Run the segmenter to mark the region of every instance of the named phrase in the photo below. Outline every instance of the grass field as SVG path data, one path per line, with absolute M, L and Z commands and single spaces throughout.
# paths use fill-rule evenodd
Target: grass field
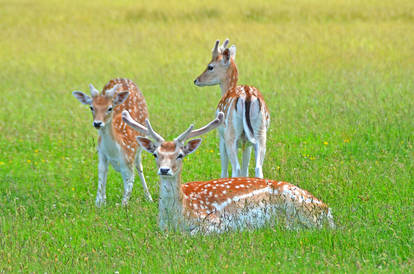
M 241 1 L 236 4 L 224 1 L 96 1 L 0 1 L 0 81 L 1 85 L 0 138 L 0 272 L 139 272 L 218 272 L 381 271 L 410 272 L 414 271 L 414 20 L 414 2 L 410 0 L 386 1 L 367 1 L 349 0 Z M 92 83 L 99 89 L 113 77 L 127 77 L 137 83 L 146 98 L 153 127 L 167 138 L 173 138 L 191 123 L 200 126 L 212 119 L 220 94 L 219 87 L 197 88 L 192 82 L 207 65 L 214 40 L 227 38 L 236 44 L 240 83 L 254 85 L 262 91 L 271 113 L 271 119 L 264 170 L 264 177 L 290 181 L 311 192 L 331 206 L 339 228 L 332 230 L 290 232 L 279 227 L 250 232 L 190 237 L 176 233 L 160 233 L 157 224 L 157 203 L 146 203 L 138 177 L 129 207 L 121 207 L 122 183 L 121 176 L 111 168 L 108 177 L 107 206 L 101 209 L 94 207 L 97 182 L 96 130 L 92 128 L 90 110 L 72 98 L 71 91 L 78 89 L 88 92 L 88 84 Z M 209 133 L 200 149 L 185 161 L 183 179 L 189 181 L 216 178 L 221 174 L 217 133 Z M 158 198 L 158 180 L 152 156 L 145 154 L 144 170 L 153 197 Z

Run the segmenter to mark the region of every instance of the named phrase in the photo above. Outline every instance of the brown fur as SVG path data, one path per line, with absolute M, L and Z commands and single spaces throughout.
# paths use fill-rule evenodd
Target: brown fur
M 160 149 L 162 151 L 166 151 L 166 152 L 170 151 L 172 152 L 176 151 L 176 146 L 175 142 L 165 142 L 161 144 Z

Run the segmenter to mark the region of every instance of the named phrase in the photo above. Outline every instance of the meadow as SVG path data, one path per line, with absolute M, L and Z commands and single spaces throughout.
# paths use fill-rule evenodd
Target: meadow
M 337 271 L 410 272 L 414 271 L 414 21 L 414 2 L 410 0 L 385 1 L 375 0 L 362 1 L 352 0 L 238 1 L 121 1 L 0 0 L 0 81 L 1 85 L 0 138 L 0 272 L 264 272 Z M 220 94 L 219 87 L 196 87 L 192 82 L 204 69 L 210 59 L 214 40 L 227 38 L 238 47 L 236 60 L 239 70 L 239 82 L 256 86 L 263 93 L 271 114 L 271 119 L 264 170 L 264 177 L 292 182 L 311 192 L 332 207 L 338 229 L 289 231 L 281 227 L 270 227 L 255 231 L 191 237 L 177 233 L 162 233 L 157 227 L 157 203 L 146 202 L 137 177 L 129 207 L 121 207 L 122 181 L 121 176 L 110 167 L 107 190 L 107 205 L 99 210 L 94 204 L 97 187 L 97 132 L 92 126 L 90 110 L 76 101 L 71 92 L 78 89 L 87 92 L 89 83 L 100 89 L 113 77 L 126 77 L 137 83 L 146 98 L 153 128 L 170 140 L 193 123 L 200 126 L 213 119 Z M 184 163 L 183 181 L 205 180 L 220 177 L 220 161 L 217 132 L 206 135 L 198 152 L 190 155 Z M 152 196 L 158 199 L 158 178 L 152 156 L 144 153 L 144 171 Z

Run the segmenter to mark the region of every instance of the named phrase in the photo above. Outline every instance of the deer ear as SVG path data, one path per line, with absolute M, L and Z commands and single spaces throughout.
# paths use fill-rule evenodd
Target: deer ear
M 79 101 L 83 104 L 87 105 L 91 105 L 92 103 L 92 98 L 80 91 L 76 91 L 72 92 L 73 96 Z
M 229 48 L 226 48 L 223 52 L 223 54 L 222 52 L 223 57 L 222 61 L 224 65 L 229 65 L 231 56 L 231 53 Z
M 113 105 L 119 105 L 123 103 L 128 97 L 129 95 L 129 91 L 124 91 L 122 92 L 121 92 L 117 94 L 116 95 L 113 101 Z
M 138 136 L 137 139 L 138 142 L 141 147 L 148 152 L 152 154 L 155 152 L 156 148 L 155 144 L 149 139 L 145 137 Z
M 184 153 L 187 155 L 192 153 L 198 148 L 201 143 L 202 139 L 193 139 L 188 142 L 183 149 Z
M 230 56 L 234 61 L 236 57 L 236 47 L 237 46 L 233 45 L 229 48 L 230 52 Z

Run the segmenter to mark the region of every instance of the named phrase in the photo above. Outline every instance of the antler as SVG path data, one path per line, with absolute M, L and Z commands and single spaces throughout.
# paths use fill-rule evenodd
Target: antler
M 194 126 L 192 123 L 186 131 L 185 131 L 174 140 L 177 143 L 183 143 L 189 138 L 189 134 L 191 133 Z
M 127 110 L 122 111 L 122 118 L 125 123 L 126 123 L 135 130 L 145 135 L 153 138 L 157 143 L 161 143 L 165 140 L 158 134 L 154 131 L 148 119 L 145 120 L 147 127 L 145 127 L 139 123 L 137 122 L 132 118 Z
M 193 125 L 189 125 L 191 126 L 183 133 L 178 137 L 175 140 L 175 142 L 180 143 L 184 143 L 187 139 L 196 137 L 205 134 L 221 125 L 224 120 L 224 114 L 223 112 L 219 112 L 214 120 L 209 123 L 205 126 L 196 130 L 193 131 Z
M 127 110 L 123 110 L 122 115 L 122 117 L 123 121 L 135 130 L 145 135 L 149 134 L 147 128 L 143 126 L 137 122 L 132 118 Z
M 216 117 L 215 119 L 205 126 L 196 130 L 192 131 L 188 138 L 192 138 L 205 134 L 221 125 L 223 123 L 224 119 L 224 114 L 223 112 L 219 112 Z
M 90 92 L 92 97 L 95 97 L 99 95 L 99 91 L 91 84 L 89 84 Z
M 165 141 L 159 134 L 154 131 L 148 119 L 145 120 L 147 127 L 148 131 L 148 135 L 154 139 L 157 143 L 163 143 Z

